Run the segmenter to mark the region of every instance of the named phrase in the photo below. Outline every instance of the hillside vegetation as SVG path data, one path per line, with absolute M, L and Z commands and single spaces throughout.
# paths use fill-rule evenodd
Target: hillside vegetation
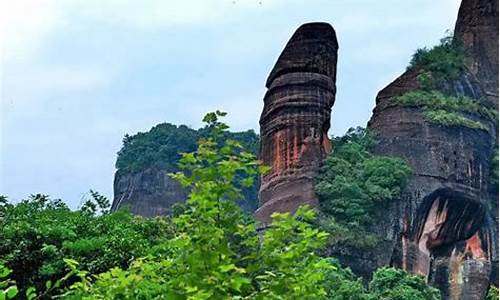
M 243 196 L 238 186 L 249 186 L 253 184 L 254 175 L 268 170 L 237 141 L 224 138 L 228 127 L 218 120 L 224 113 L 210 113 L 204 119 L 209 125 L 210 133 L 200 141 L 195 151 L 183 154 L 179 162 L 180 171 L 170 175 L 191 190 L 187 204 L 173 216 L 148 219 L 130 215 L 127 211 L 109 212 L 107 200 L 95 191 L 79 211 L 71 211 L 59 200 L 50 200 L 47 196 L 36 195 L 16 205 L 6 203 L 4 197 L 0 207 L 0 233 L 4 238 L 0 242 L 0 256 L 2 275 L 0 291 L 3 298 L 49 299 L 56 296 L 65 299 L 363 299 L 370 300 L 381 299 L 424 300 L 439 299 L 439 292 L 427 285 L 422 277 L 412 276 L 399 269 L 383 268 L 374 273 L 372 282 L 366 287 L 348 269 L 344 269 L 333 259 L 317 255 L 327 242 L 329 235 L 314 226 L 315 213 L 306 207 L 300 208 L 295 215 L 273 214 L 273 224 L 260 236 L 255 221 L 247 217 L 234 202 Z
M 459 42 L 455 41 L 451 35 L 441 39 L 440 44 L 431 48 L 422 48 L 417 50 L 411 59 L 408 69 L 418 72 L 417 79 L 419 88 L 393 98 L 394 103 L 402 106 L 422 108 L 424 119 L 431 124 L 442 126 L 459 126 L 488 131 L 490 127 L 488 120 L 494 124 L 498 122 L 498 112 L 493 108 L 486 107 L 484 103 L 464 95 L 457 95 L 453 88 L 453 84 L 460 84 L 460 80 L 465 80 L 464 76 L 469 57 L 467 53 Z M 479 116 L 485 120 L 478 120 Z

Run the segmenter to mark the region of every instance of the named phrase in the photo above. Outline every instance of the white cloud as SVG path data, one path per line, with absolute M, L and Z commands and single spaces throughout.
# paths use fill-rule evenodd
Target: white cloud
M 75 6 L 82 15 L 87 17 L 96 18 L 120 25 L 129 26 L 145 29 L 167 26 L 201 23 L 210 21 L 212 22 L 230 18 L 237 14 L 250 12 L 257 9 L 268 9 L 285 2 L 281 0 L 268 1 L 254 0 L 194 0 L 174 1 L 154 0 L 138 2 L 134 1 L 109 0 L 107 1 L 79 1 Z
M 2 63 L 7 60 L 28 60 L 33 53 L 38 47 L 46 35 L 50 33 L 61 21 L 61 12 L 55 1 L 47 0 L 17 0 L 13 1 L 5 0 L 0 0 L 0 49 L 2 49 Z
M 3 62 L 13 60 L 29 61 L 46 37 L 57 30 L 64 30 L 74 19 L 83 20 L 88 23 L 92 22 L 105 23 L 124 28 L 130 28 L 142 30 L 150 30 L 180 25 L 189 25 L 207 22 L 211 23 L 225 21 L 253 11 L 273 8 L 277 5 L 284 4 L 285 0 L 209 0 L 194 0 L 172 1 L 159 0 L 137 1 L 109 0 L 105 1 L 95 0 L 68 0 L 64 1 L 50 0 L 0 0 L 0 46 Z
M 16 65 L 16 68 L 9 67 L 4 73 L 4 77 L 1 82 L 0 99 L 0 114 L 2 118 L 1 126 L 5 126 L 16 123 L 14 120 L 20 116 L 30 116 L 36 119 L 40 114 L 49 113 L 58 113 L 53 107 L 65 108 L 74 106 L 79 104 L 71 97 L 87 93 L 89 91 L 95 91 L 105 87 L 112 81 L 112 74 L 105 70 L 98 67 L 85 66 L 59 65 L 46 65 L 22 66 Z
M 49 66 L 36 66 L 25 69 L 10 70 L 14 72 L 5 73 L 6 79 L 6 88 L 8 91 L 13 90 L 15 93 L 21 91 L 29 91 L 37 94 L 47 92 L 57 93 L 72 92 L 80 92 L 92 88 L 97 88 L 106 84 L 110 81 L 110 76 L 97 67 L 64 65 L 64 66 L 51 65 Z

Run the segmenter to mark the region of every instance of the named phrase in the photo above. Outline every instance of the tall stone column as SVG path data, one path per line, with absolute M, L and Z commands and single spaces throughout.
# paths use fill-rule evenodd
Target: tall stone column
M 327 152 L 332 149 L 327 134 L 330 127 L 330 113 L 335 100 L 336 65 L 338 45 L 334 29 L 328 23 L 308 23 L 299 27 L 287 44 L 267 79 L 266 86 L 268 90 L 264 98 L 264 108 L 260 118 L 261 138 L 261 158 L 264 164 L 271 167 L 271 171 L 263 176 L 259 195 L 260 206 L 255 213 L 256 218 L 264 224 L 269 223 L 272 212 L 293 212 L 301 205 L 317 206 L 317 199 L 313 191 L 314 176 Z

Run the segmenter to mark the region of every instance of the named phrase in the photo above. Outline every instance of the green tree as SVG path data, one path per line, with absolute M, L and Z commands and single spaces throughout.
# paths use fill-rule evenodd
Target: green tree
M 59 288 L 50 288 L 51 293 L 45 293 L 47 282 L 54 283 L 69 271 L 65 258 L 73 259 L 79 262 L 81 267 L 90 272 L 96 274 L 117 266 L 126 268 L 133 259 L 144 256 L 158 248 L 163 241 L 171 232 L 171 225 L 167 218 L 146 219 L 134 216 L 123 210 L 110 214 L 105 212 L 110 203 L 102 195 L 91 191 L 91 197 L 84 202 L 81 210 L 72 211 L 60 200 L 52 200 L 47 195 L 36 194 L 15 205 L 6 203 L 0 205 L 0 261 L 4 261 L 5 266 L 12 270 L 10 277 L 15 280 L 22 296 L 31 287 L 48 297 L 52 294 L 56 294 L 64 285 L 71 284 L 77 278 L 70 278 Z
M 459 78 L 464 70 L 468 58 L 465 50 L 461 44 L 455 40 L 452 35 L 448 35 L 440 40 L 440 43 L 432 48 L 421 48 L 416 51 L 411 60 L 408 69 L 418 69 L 422 72 L 420 73 L 433 78 L 434 84 L 437 81 L 453 80 Z
M 373 278 L 369 285 L 370 298 L 374 300 L 437 300 L 442 299 L 438 290 L 427 285 L 424 278 L 422 276 L 414 275 L 410 275 L 404 271 L 399 269 L 386 267 L 378 270 L 374 273 Z
M 339 243 L 349 245 L 367 247 L 372 246 L 378 241 L 377 237 L 365 230 L 375 219 L 377 208 L 387 207 L 390 202 L 399 197 L 402 188 L 411 172 L 410 167 L 402 158 L 372 155 L 371 151 L 376 142 L 365 129 L 359 127 L 356 129 L 350 129 L 345 136 L 333 139 L 334 151 L 327 156 L 316 180 L 315 189 L 320 201 L 321 217 L 318 221 L 320 227 L 331 233 L 331 243 L 335 244 Z

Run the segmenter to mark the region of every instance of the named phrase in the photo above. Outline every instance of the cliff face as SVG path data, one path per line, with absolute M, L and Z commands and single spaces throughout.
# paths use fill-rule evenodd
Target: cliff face
M 262 183 L 259 196 L 260 206 L 255 214 L 256 218 L 263 223 L 269 223 L 272 212 L 294 212 L 300 205 L 307 204 L 314 206 L 318 204 L 313 189 L 313 179 L 322 160 L 331 147 L 327 134 L 330 124 L 330 113 L 335 100 L 335 88 L 337 53 L 338 46 L 334 29 L 327 23 L 310 23 L 303 25 L 295 32 L 278 59 L 267 80 L 266 86 L 268 90 L 264 98 L 264 108 L 260 118 L 261 134 L 261 158 L 264 164 L 271 167 L 271 171 L 262 177 Z
M 187 198 L 187 191 L 181 187 L 178 183 L 169 177 L 167 171 L 156 168 L 149 168 L 141 172 L 133 173 L 122 172 L 118 171 L 115 176 L 114 187 L 114 199 L 112 209 L 113 211 L 120 207 L 128 207 L 132 213 L 147 217 L 152 217 L 171 213 L 171 208 L 175 203 L 184 202 Z
M 183 125 L 178 126 L 167 123 L 162 123 L 153 127 L 147 132 L 140 132 L 131 136 L 127 134 L 123 140 L 123 145 L 118 154 L 116 165 L 117 169 L 114 181 L 114 200 L 112 206 L 113 210 L 126 206 L 135 214 L 149 217 L 163 215 L 171 213 L 173 204 L 185 202 L 189 193 L 167 174 L 178 171 L 177 164 L 181 156 L 179 153 L 188 153 L 197 150 L 197 141 L 201 138 L 206 138 L 210 131 L 207 127 L 196 130 Z M 256 154 L 259 143 L 259 138 L 253 130 L 238 132 L 227 132 L 225 138 L 235 140 L 241 143 L 246 151 Z M 257 207 L 259 183 L 257 179 L 252 187 L 241 187 L 243 199 L 238 203 L 243 210 L 249 213 L 253 213 Z
M 487 1 L 481 0 L 464 0 L 461 5 L 457 21 L 454 32 L 454 36 L 462 42 L 472 57 L 469 67 L 469 71 L 478 79 L 489 102 L 498 109 L 498 98 L 499 72 L 499 58 L 498 54 L 499 42 L 498 8 L 499 2 L 494 0 Z
M 385 264 L 391 264 L 428 277 L 429 281 L 440 289 L 445 299 L 483 299 L 490 282 L 490 274 L 495 282 L 498 265 L 498 246 L 497 242 L 498 218 L 498 198 L 493 200 L 488 192 L 490 166 L 494 150 L 497 125 L 479 115 L 469 115 L 475 120 L 488 125 L 489 130 L 474 129 L 463 126 L 440 126 L 427 122 L 422 115 L 422 109 L 415 107 L 403 107 L 394 103 L 393 98 L 418 88 L 418 70 L 409 70 L 378 93 L 374 113 L 369 123 L 369 127 L 379 142 L 375 150 L 378 154 L 404 157 L 413 168 L 413 174 L 399 202 L 387 211 L 387 216 L 375 230 L 386 233 L 386 243 L 383 249 L 372 249 L 377 261 L 360 261 L 372 269 Z M 455 31 L 455 39 L 463 44 L 470 56 L 466 71 L 458 79 L 444 83 L 443 89 L 456 96 L 466 95 L 480 102 L 486 107 L 498 107 L 498 1 L 464 0 L 461 6 Z
M 151 217 L 171 214 L 173 206 L 177 203 L 184 203 L 187 199 L 189 191 L 185 189 L 177 182 L 168 176 L 169 171 L 154 167 L 138 172 L 127 172 L 119 171 L 115 174 L 114 185 L 114 199 L 111 209 L 115 210 L 121 207 L 127 207 L 134 214 L 146 217 Z M 257 196 L 259 185 L 258 181 L 253 187 L 242 187 L 242 193 L 244 198 L 238 201 L 238 205 L 246 212 L 251 214 L 255 211 L 258 205 Z

